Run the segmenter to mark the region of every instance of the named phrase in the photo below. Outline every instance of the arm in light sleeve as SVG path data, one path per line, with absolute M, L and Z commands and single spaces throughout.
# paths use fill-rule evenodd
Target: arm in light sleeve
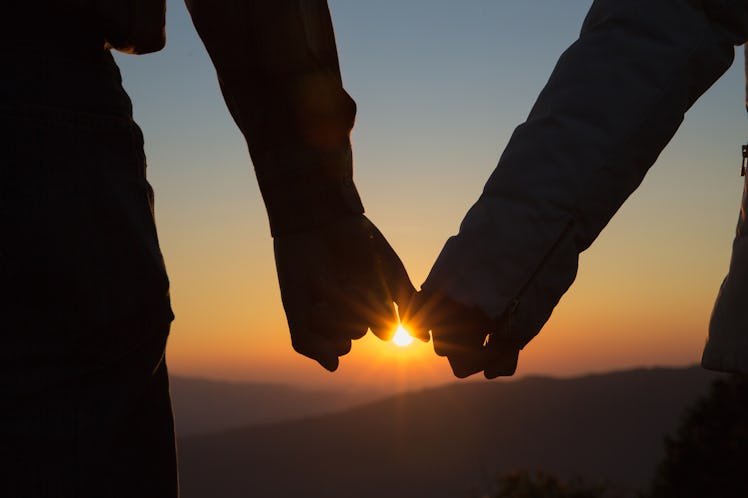
M 424 290 L 441 293 L 459 303 L 480 308 L 489 318 L 510 318 L 508 335 L 521 348 L 544 326 L 556 304 L 575 279 L 579 253 L 587 248 L 638 185 L 678 128 L 687 110 L 732 64 L 735 48 L 748 38 L 748 2 L 733 0 L 692 1 L 688 0 L 596 0 L 587 15 L 579 39 L 564 52 L 526 120 L 514 132 L 482 194 L 464 218 L 458 234 L 448 240 L 423 286 Z

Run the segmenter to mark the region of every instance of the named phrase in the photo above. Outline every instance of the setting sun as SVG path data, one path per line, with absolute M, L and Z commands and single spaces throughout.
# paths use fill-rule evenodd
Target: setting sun
M 399 325 L 392 339 L 393 343 L 398 346 L 403 347 L 409 346 L 413 341 L 413 337 L 404 329 L 402 325 Z

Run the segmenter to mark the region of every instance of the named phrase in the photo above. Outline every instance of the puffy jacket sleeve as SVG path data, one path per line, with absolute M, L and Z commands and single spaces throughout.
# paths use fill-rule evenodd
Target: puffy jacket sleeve
M 463 304 L 476 305 L 492 318 L 511 317 L 511 338 L 521 348 L 534 337 L 550 316 L 555 305 L 575 279 L 579 253 L 587 248 L 637 186 L 677 129 L 690 106 L 730 67 L 734 56 L 734 47 L 748 39 L 748 2 L 741 0 L 596 0 L 587 14 L 579 39 L 564 52 L 526 120 L 515 131 L 482 194 L 464 218 L 458 234 L 448 240 L 422 288 L 440 292 Z

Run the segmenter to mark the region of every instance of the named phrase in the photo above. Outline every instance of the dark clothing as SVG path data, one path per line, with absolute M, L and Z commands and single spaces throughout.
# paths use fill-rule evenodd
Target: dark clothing
M 12 0 L 0 21 L 0 41 L 10 56 L 4 59 L 0 88 L 0 319 L 5 326 L 0 334 L 0 394 L 13 408 L 0 417 L 0 469 L 15 476 L 1 480 L 0 496 L 168 497 L 177 495 L 174 447 L 165 364 L 160 361 L 171 318 L 167 279 L 154 227 L 152 190 L 146 180 L 142 133 L 132 120 L 130 100 L 122 88 L 118 69 L 104 46 L 111 39 L 99 23 L 98 8 L 115 8 L 113 3 L 72 2 L 68 12 L 61 2 Z M 349 136 L 356 105 L 343 89 L 326 1 L 256 2 L 232 0 L 219 4 L 204 2 L 205 8 L 237 15 L 229 28 L 220 23 L 217 58 L 217 67 L 229 108 L 247 138 L 275 236 L 307 229 L 364 211 L 353 185 Z M 157 10 L 160 0 L 132 0 Z
M 279 3 L 262 0 L 215 0 L 189 2 L 192 18 L 214 64 L 228 109 L 245 137 L 268 214 L 272 236 L 277 237 L 317 228 L 343 218 L 363 214 L 363 207 L 353 182 L 352 159 L 349 136 L 354 123 L 356 104 L 343 88 L 330 13 L 325 0 L 287 0 Z
M 76 56 L 92 47 L 99 49 L 106 45 L 127 53 L 140 54 L 154 52 L 163 48 L 165 43 L 165 0 L 119 0 L 115 1 L 95 0 L 3 0 L 0 21 L 0 39 L 6 55 L 10 45 L 15 53 L 17 45 L 48 49 Z
M 163 354 L 168 323 L 145 324 L 142 332 L 155 338 L 123 356 L 54 389 L 8 403 L 0 413 L 0 496 L 18 498 L 134 498 L 138 497 L 173 498 L 178 496 L 173 422 L 168 391 L 168 376 Z
M 55 32 L 6 31 L 1 37 L 7 50 L 0 79 L 0 321 L 0 398 L 0 497 L 96 497 L 177 496 L 177 486 L 173 427 L 163 351 L 172 318 L 166 273 L 157 240 L 153 214 L 153 193 L 147 181 L 142 132 L 132 120 L 131 102 L 122 87 L 119 70 L 99 35 L 67 27 L 73 35 L 54 44 Z M 53 24 L 52 19 L 37 12 L 38 25 Z M 24 19 L 5 16 L 0 24 L 24 23 Z
M 5 393 L 43 387 L 63 376 L 74 376 L 105 359 L 119 356 L 151 338 L 139 328 L 130 331 L 116 325 L 144 319 L 167 321 L 172 318 L 168 294 L 168 282 L 157 240 L 153 218 L 152 191 L 146 180 L 142 133 L 132 119 L 129 99 L 122 89 L 118 70 L 110 54 L 101 49 L 98 60 L 75 61 L 42 54 L 31 60 L 15 59 L 10 70 L 0 81 L 0 144 L 3 156 L 0 168 L 0 313 L 5 324 L 0 351 L 0 387 Z

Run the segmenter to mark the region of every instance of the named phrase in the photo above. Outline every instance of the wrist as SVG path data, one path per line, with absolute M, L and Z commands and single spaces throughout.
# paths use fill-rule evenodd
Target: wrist
M 336 149 L 326 150 L 290 147 L 275 148 L 252 154 L 259 185 L 268 214 L 272 236 L 276 237 L 316 229 L 343 218 L 362 214 L 364 209 L 352 178 L 352 155 L 350 146 Z

